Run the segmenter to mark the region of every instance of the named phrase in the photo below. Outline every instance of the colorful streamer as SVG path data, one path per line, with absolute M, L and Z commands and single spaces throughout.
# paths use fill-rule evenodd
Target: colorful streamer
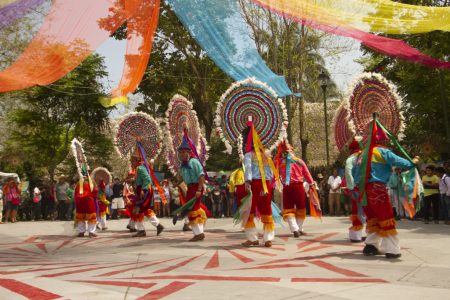
M 353 28 L 349 28 L 323 23 L 317 20 L 311 20 L 303 19 L 283 10 L 278 10 L 273 7 L 266 5 L 266 1 L 252 0 L 252 1 L 261 6 L 266 8 L 279 15 L 283 16 L 296 22 L 312 28 L 332 34 L 351 38 L 359 41 L 367 47 L 375 51 L 389 56 L 398 58 L 409 61 L 418 63 L 435 68 L 450 68 L 450 62 L 441 61 L 433 58 L 422 53 L 416 49 L 410 46 L 403 41 L 389 38 L 372 34 Z
M 12 24 L 17 20 L 23 17 L 35 8 L 39 6 L 45 2 L 45 0 L 20 0 L 18 1 L 4 1 L 0 2 L 0 30 Z M 5 4 L 2 3 L 5 2 Z
M 168 0 L 168 2 L 184 26 L 207 54 L 216 64 L 220 68 L 229 76 L 237 81 L 252 77 L 269 85 L 280 97 L 291 95 L 292 91 L 288 87 L 284 77 L 274 74 L 267 66 L 257 50 L 256 46 L 251 37 L 248 26 L 241 14 L 239 5 L 237 0 Z
M 436 7 L 418 6 L 383 0 L 253 0 L 255 3 L 266 6 L 270 9 L 286 13 L 300 19 L 317 21 L 319 19 L 321 23 L 333 26 L 358 29 L 367 32 L 377 32 L 391 34 L 402 34 L 423 33 L 437 30 L 450 31 L 450 7 Z

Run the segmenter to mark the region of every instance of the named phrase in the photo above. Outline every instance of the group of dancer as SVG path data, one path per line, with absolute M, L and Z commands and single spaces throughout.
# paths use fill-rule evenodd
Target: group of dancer
M 240 221 L 247 239 L 241 245 L 245 247 L 265 246 L 271 248 L 275 235 L 275 217 L 283 217 L 295 239 L 305 235 L 303 227 L 306 216 L 306 196 L 304 182 L 309 184 L 310 211 L 312 216 L 321 216 L 321 211 L 315 183 L 305 162 L 295 156 L 293 148 L 286 139 L 287 116 L 284 106 L 271 89 L 261 83 L 249 79 L 233 85 L 226 91 L 218 105 L 215 122 L 228 150 L 233 146 L 237 146 L 241 165 L 230 177 L 239 207 L 234 219 Z M 350 154 L 345 166 L 345 177 L 352 200 L 351 226 L 349 230 L 350 242 L 365 242 L 363 253 L 368 256 L 384 253 L 387 258 L 398 258 L 401 254 L 392 207 L 386 188 L 393 166 L 405 170 L 414 169 L 419 158 L 405 159 L 395 154 L 384 145 L 393 137 L 374 115 L 371 130 L 366 133 L 369 123 L 362 125 L 359 134 L 366 137 L 365 144 L 354 139 L 348 147 Z M 208 178 L 205 166 L 207 155 L 207 146 L 198 129 L 198 121 L 190 103 L 184 97 L 177 95 L 170 101 L 166 123 L 169 127 L 167 156 L 170 170 L 183 181 L 187 188 L 180 196 L 182 206 L 174 212 L 174 225 L 178 219 L 185 219 L 183 230 L 189 227 L 193 234 L 190 242 L 197 242 L 205 239 L 204 227 L 209 213 L 201 201 Z M 134 233 L 133 238 L 146 236 L 144 221 L 146 217 L 156 229 L 156 235 L 160 235 L 164 229 L 154 212 L 154 187 L 163 195 L 148 159 L 156 156 L 161 148 L 158 125 L 151 117 L 141 113 L 134 113 L 120 123 L 116 141 L 120 155 L 129 158 L 132 170 L 128 176 L 123 195 L 130 218 L 127 228 Z M 89 176 L 87 165 L 81 146 L 76 146 L 74 153 L 79 167 L 80 183 L 75 191 L 75 197 L 79 237 L 87 231 L 91 237 L 95 237 L 95 199 L 98 191 Z M 282 191 L 283 207 L 281 213 L 272 201 L 274 188 Z M 264 226 L 261 244 L 254 219 L 259 219 Z M 370 74 L 368 84 L 378 83 L 379 78 Z M 272 161 L 271 149 L 279 151 Z M 367 237 L 362 236 L 365 223 Z

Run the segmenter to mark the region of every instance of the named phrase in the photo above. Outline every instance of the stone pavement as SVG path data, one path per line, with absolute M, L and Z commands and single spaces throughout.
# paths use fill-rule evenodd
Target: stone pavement
M 347 239 L 348 218 L 325 217 L 322 222 L 308 218 L 305 229 L 310 235 L 294 239 L 288 232 L 287 228 L 277 227 L 277 237 L 272 248 L 257 247 L 248 249 L 239 246 L 246 236 L 228 219 L 208 219 L 205 242 L 189 243 L 192 234 L 181 232 L 181 221 L 174 227 L 169 219 L 162 220 L 166 229 L 159 238 L 150 224 L 146 224 L 148 237 L 134 239 L 125 229 L 127 220 L 109 221 L 109 231 L 100 232 L 98 238 L 74 238 L 73 222 L 23 222 L 0 225 L 0 300 L 20 299 L 195 299 L 267 299 L 450 299 L 450 226 L 408 221 L 399 221 L 399 229 L 403 256 L 396 260 L 386 260 L 384 256 L 364 257 L 361 252 L 363 245 L 349 243 Z

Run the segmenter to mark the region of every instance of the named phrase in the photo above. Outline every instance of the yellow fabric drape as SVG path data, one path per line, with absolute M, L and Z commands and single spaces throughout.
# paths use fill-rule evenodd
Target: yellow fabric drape
M 4 6 L 8 5 L 18 0 L 0 0 L 0 8 Z
M 432 7 L 411 5 L 385 0 L 253 0 L 255 3 L 273 10 L 283 13 L 305 20 L 317 21 L 321 23 L 348 28 L 355 28 L 367 32 L 377 32 L 391 34 L 401 34 L 422 33 L 437 30 L 450 31 L 450 7 Z
M 264 192 L 268 194 L 268 190 L 265 177 L 263 158 L 265 158 L 267 161 L 272 171 L 277 183 L 277 185 L 280 189 L 281 185 L 278 170 L 276 169 L 272 159 L 270 157 L 266 157 L 264 147 L 262 143 L 254 126 L 252 124 L 252 136 L 254 148 L 255 153 L 258 161 L 263 187 Z

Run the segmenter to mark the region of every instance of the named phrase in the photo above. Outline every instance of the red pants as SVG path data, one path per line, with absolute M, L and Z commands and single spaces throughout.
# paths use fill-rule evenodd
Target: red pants
M 359 218 L 358 214 L 358 210 L 357 199 L 355 199 L 352 195 L 351 198 L 351 219 L 352 225 L 350 228 L 351 230 L 356 231 L 362 230 L 363 226 L 363 224 Z
M 250 228 L 255 227 L 254 218 L 255 212 L 257 208 L 261 216 L 261 221 L 264 225 L 264 230 L 270 231 L 274 231 L 274 222 L 272 216 L 272 209 L 271 205 L 272 195 L 272 191 L 270 181 L 265 181 L 268 188 L 268 193 L 264 194 L 263 186 L 261 178 L 258 180 L 253 180 L 251 184 L 252 196 L 252 204 L 250 214 L 245 228 Z
M 245 184 L 241 185 L 237 185 L 236 187 L 236 191 L 235 191 L 237 207 L 238 208 L 240 207 L 241 201 L 247 194 L 246 190 L 245 189 Z
M 96 222 L 96 209 L 95 200 L 93 197 L 89 196 L 87 197 L 77 197 L 75 198 L 76 210 L 76 221 L 80 222 L 81 221 L 87 221 L 91 224 L 95 224 Z
M 191 225 L 201 223 L 199 224 L 203 224 L 205 223 L 207 219 L 205 211 L 201 208 L 201 200 L 203 193 L 203 189 L 202 189 L 201 194 L 202 194 L 200 197 L 196 198 L 196 200 L 193 207 L 189 213 L 188 216 Z M 197 183 L 191 183 L 193 184 L 189 184 L 188 189 L 186 195 L 186 201 L 190 201 L 191 199 L 195 197 L 195 195 L 198 190 L 199 184 Z
M 107 205 L 100 201 L 98 202 L 99 208 L 99 213 L 100 217 L 102 217 L 106 215 L 107 211 Z
M 154 194 L 153 193 L 153 189 L 149 189 L 147 193 L 146 197 L 143 203 L 139 205 L 139 211 L 135 213 L 137 222 L 143 222 L 144 220 L 144 216 L 149 217 L 151 217 L 155 215 L 155 214 L 151 207 L 151 203 L 153 199 Z M 138 206 L 134 203 L 134 207 Z
M 304 188 L 303 183 L 292 183 L 283 187 L 283 218 L 285 219 L 289 216 L 294 216 L 300 219 L 305 219 L 306 215 L 306 196 Z
M 365 213 L 367 217 L 367 233 L 376 233 L 383 237 L 397 234 L 395 225 L 396 225 L 391 204 L 386 187 L 383 183 L 377 182 L 372 183 L 367 184 L 366 192 L 368 205 L 364 209 Z

